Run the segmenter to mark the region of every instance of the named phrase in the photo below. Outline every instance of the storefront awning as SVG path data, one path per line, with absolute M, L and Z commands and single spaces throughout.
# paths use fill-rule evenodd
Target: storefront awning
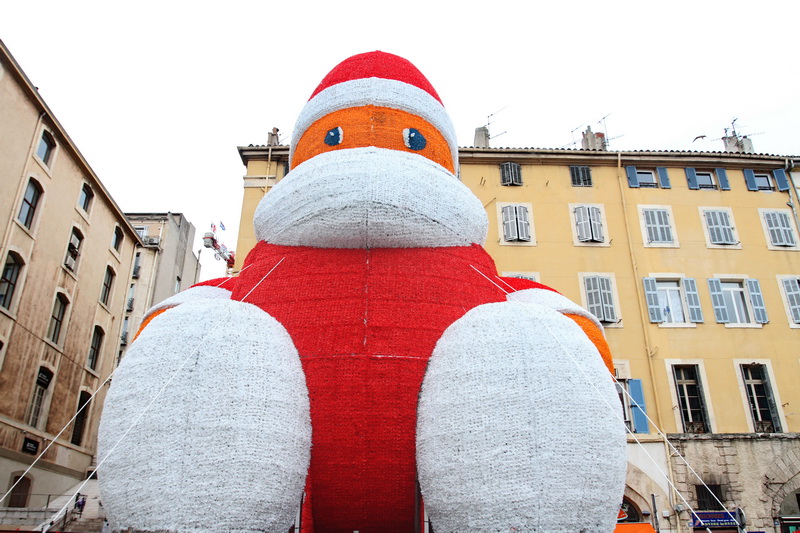
M 614 533 L 656 533 L 652 526 L 648 523 L 619 523 L 616 527 Z

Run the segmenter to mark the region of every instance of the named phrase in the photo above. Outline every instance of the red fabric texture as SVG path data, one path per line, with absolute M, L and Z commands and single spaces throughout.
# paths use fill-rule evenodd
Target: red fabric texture
M 238 278 L 227 277 L 223 278 L 217 278 L 204 281 L 196 284 L 191 287 L 205 286 L 215 287 L 227 290 L 232 291 L 236 283 Z
M 374 51 L 353 56 L 341 62 L 322 80 L 311 96 L 309 100 L 325 89 L 336 84 L 356 79 L 369 78 L 380 78 L 401 81 L 417 87 L 427 92 L 442 104 L 440 98 L 433 87 L 424 75 L 409 61 L 396 55 L 379 51 Z
M 286 327 L 300 354 L 309 392 L 312 426 L 312 452 L 309 481 L 314 530 L 329 532 L 401 532 L 414 531 L 416 486 L 415 438 L 417 399 L 427 362 L 444 329 L 476 305 L 506 300 L 491 257 L 479 246 L 420 249 L 325 249 L 281 246 L 260 242 L 246 259 L 249 267 L 241 273 L 231 298 L 245 301 L 261 307 Z

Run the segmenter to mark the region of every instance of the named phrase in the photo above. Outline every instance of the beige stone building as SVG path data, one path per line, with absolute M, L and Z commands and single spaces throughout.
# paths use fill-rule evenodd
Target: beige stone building
M 479 197 L 487 211 L 490 226 L 486 247 L 503 275 L 526 277 L 550 285 L 593 312 L 606 325 L 606 334 L 614 354 L 622 404 L 619 414 L 630 430 L 628 477 L 620 531 L 636 531 L 634 523 L 650 524 L 663 532 L 736 531 L 735 509 L 744 510 L 748 531 L 788 533 L 800 529 L 800 282 L 800 239 L 798 228 L 797 172 L 792 171 L 800 159 L 742 152 L 606 151 L 603 136 L 587 132 L 586 145 L 580 150 L 460 148 L 460 179 Z M 251 146 L 238 148 L 246 168 L 236 270 L 240 269 L 248 251 L 256 244 L 251 222 L 258 202 L 288 171 L 288 146 Z M 701 525 L 688 509 L 694 509 L 705 523 Z
M 0 507 L 42 508 L 53 495 L 61 494 L 88 476 L 93 469 L 97 428 L 106 388 L 101 386 L 115 367 L 123 325 L 122 320 L 134 256 L 142 241 L 57 119 L 1 41 L 0 46 L 0 255 L 3 265 L 0 289 L 0 488 L 3 494 L 16 483 L 10 495 L 0 503 Z M 41 460 L 26 474 L 28 467 L 42 453 Z

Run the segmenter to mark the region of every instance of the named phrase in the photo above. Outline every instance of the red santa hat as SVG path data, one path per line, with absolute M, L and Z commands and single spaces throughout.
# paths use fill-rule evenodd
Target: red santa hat
M 370 105 L 397 109 L 422 117 L 440 132 L 448 144 L 453 158 L 454 168 L 458 166 L 458 151 L 454 127 L 438 95 L 428 80 L 412 63 L 402 57 L 379 51 L 374 51 L 353 56 L 341 62 L 326 76 L 312 94 L 299 116 L 292 135 L 291 148 L 295 147 L 305 131 L 315 122 L 329 113 L 347 108 Z

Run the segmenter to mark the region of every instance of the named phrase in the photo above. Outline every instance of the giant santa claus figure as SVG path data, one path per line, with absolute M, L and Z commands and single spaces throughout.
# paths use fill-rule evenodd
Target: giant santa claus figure
M 479 200 L 457 178 L 458 154 L 454 129 L 435 89 L 411 63 L 394 55 L 374 51 L 344 60 L 323 79 L 300 114 L 291 139 L 291 171 L 264 197 L 255 214 L 256 243 L 238 277 L 205 282 L 154 307 L 114 378 L 101 424 L 100 458 L 108 456 L 99 473 L 103 500 L 113 528 L 143 531 L 275 531 L 388 533 L 418 531 L 425 511 L 436 532 L 612 532 L 625 477 L 625 437 L 612 377 L 610 355 L 597 319 L 552 289 L 530 281 L 501 277 L 482 246 L 487 234 L 487 215 Z

